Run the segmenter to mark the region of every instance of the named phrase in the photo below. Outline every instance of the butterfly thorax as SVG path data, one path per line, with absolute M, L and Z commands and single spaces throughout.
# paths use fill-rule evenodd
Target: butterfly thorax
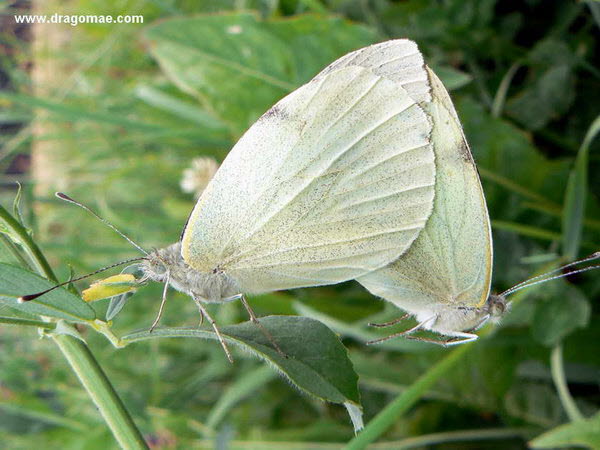
M 210 302 L 220 302 L 226 299 L 240 294 L 239 288 L 233 279 L 218 268 L 206 273 L 200 272 L 191 267 L 186 263 L 181 254 L 181 244 L 178 242 L 165 248 L 156 250 L 149 254 L 142 264 L 142 269 L 146 278 L 158 282 L 168 282 L 175 289 L 199 301 Z

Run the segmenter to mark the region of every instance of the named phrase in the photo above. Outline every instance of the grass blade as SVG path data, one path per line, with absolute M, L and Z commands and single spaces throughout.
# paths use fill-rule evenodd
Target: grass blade
M 589 153 L 589 149 L 590 145 L 600 130 L 600 116 L 598 116 L 590 126 L 580 148 L 573 168 L 570 173 L 565 196 L 562 225 L 563 229 L 562 241 L 563 245 L 563 255 L 567 261 L 576 259 L 581 242 L 582 228 L 583 221 L 585 214 L 588 186 L 587 177 Z

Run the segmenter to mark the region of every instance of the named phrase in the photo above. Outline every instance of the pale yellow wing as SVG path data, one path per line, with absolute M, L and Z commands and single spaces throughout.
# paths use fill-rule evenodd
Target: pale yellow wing
M 432 90 L 432 103 L 422 105 L 432 118 L 434 125 L 432 137 L 436 161 L 436 179 L 434 209 L 425 228 L 406 253 L 389 266 L 361 277 L 357 280 L 370 291 L 424 320 L 436 312 L 447 311 L 449 307 L 481 307 L 489 295 L 492 266 L 492 243 L 489 217 L 477 170 L 454 108 L 446 90 L 435 74 L 428 69 Z
M 235 279 L 243 292 L 254 292 L 333 283 L 355 278 L 389 263 L 405 252 L 423 228 L 432 208 L 435 171 L 433 151 L 430 144 L 431 122 L 421 107 L 403 87 L 401 82 L 390 79 L 382 69 L 373 70 L 386 62 L 370 60 L 367 67 L 342 64 L 323 73 L 279 102 L 248 130 L 232 150 L 196 205 L 184 233 L 182 244 L 182 254 L 187 263 L 202 273 L 220 269 Z M 424 72 L 422 58 L 417 66 Z M 399 47 L 410 41 L 396 41 Z

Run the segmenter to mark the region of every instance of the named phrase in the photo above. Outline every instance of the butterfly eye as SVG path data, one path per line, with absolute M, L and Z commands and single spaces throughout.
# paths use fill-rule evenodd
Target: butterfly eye
M 504 297 L 500 295 L 490 295 L 488 302 L 488 306 L 489 312 L 492 317 L 498 317 L 504 314 L 507 309 L 507 305 L 506 301 Z

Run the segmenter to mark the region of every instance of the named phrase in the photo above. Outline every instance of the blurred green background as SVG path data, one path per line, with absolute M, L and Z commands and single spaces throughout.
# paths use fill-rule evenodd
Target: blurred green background
M 178 185 L 194 157 L 209 156 L 221 161 L 244 130 L 274 102 L 312 77 L 326 65 L 351 50 L 390 38 L 413 38 L 451 92 L 482 177 L 494 231 L 494 290 L 502 291 L 563 257 L 583 256 L 600 248 L 600 161 L 597 141 L 589 146 L 589 160 L 574 164 L 587 133 L 600 112 L 599 3 L 582 1 L 410 0 L 290 0 L 238 1 L 112 0 L 104 2 L 77 0 L 65 2 L 0 2 L 0 202 L 8 209 L 16 193 L 16 181 L 23 185 L 22 209 L 25 219 L 61 279 L 125 259 L 138 256 L 134 248 L 82 211 L 54 198 L 54 190 L 62 190 L 91 206 L 146 249 L 162 247 L 176 241 L 195 200 Z M 593 272 L 533 288 L 513 309 L 492 338 L 480 340 L 454 369 L 385 434 L 377 448 L 399 448 L 409 437 L 427 437 L 417 448 L 525 448 L 527 440 L 568 421 L 551 376 L 550 352 L 560 344 L 564 349 L 564 372 L 578 408 L 588 417 L 600 406 L 600 282 Z M 217 343 L 191 340 L 157 340 L 116 351 L 103 337 L 87 330 L 85 337 L 154 448 L 336 448 L 353 437 L 353 430 L 343 407 L 325 404 L 298 393 L 261 362 L 240 352 L 231 366 Z M 0 447 L 14 449 L 44 448 L 103 449 L 117 446 L 89 399 L 55 347 L 31 329 L 0 326 Z M 369 295 L 355 282 L 253 297 L 249 300 L 258 314 L 306 314 L 318 318 L 340 334 L 358 373 L 366 422 L 449 351 L 401 341 L 368 348 L 368 321 L 397 317 L 398 311 Z M 157 312 L 162 286 L 150 284 L 134 296 L 114 322 L 116 333 L 149 327 Z M 143 14 L 144 24 L 17 25 L 14 14 Z M 162 324 L 189 327 L 197 323 L 197 309 L 190 300 L 172 291 Z M 571 198 L 587 206 L 581 223 L 564 197 L 570 172 L 579 177 L 587 169 L 590 186 Z M 232 302 L 213 310 L 220 324 L 247 320 L 241 305 Z M 2 247 L 0 261 L 19 263 Z M 581 241 L 571 238 L 573 230 L 582 230 Z M 494 438 L 484 434 L 491 429 L 501 432 Z M 93 305 L 102 312 L 106 301 Z

